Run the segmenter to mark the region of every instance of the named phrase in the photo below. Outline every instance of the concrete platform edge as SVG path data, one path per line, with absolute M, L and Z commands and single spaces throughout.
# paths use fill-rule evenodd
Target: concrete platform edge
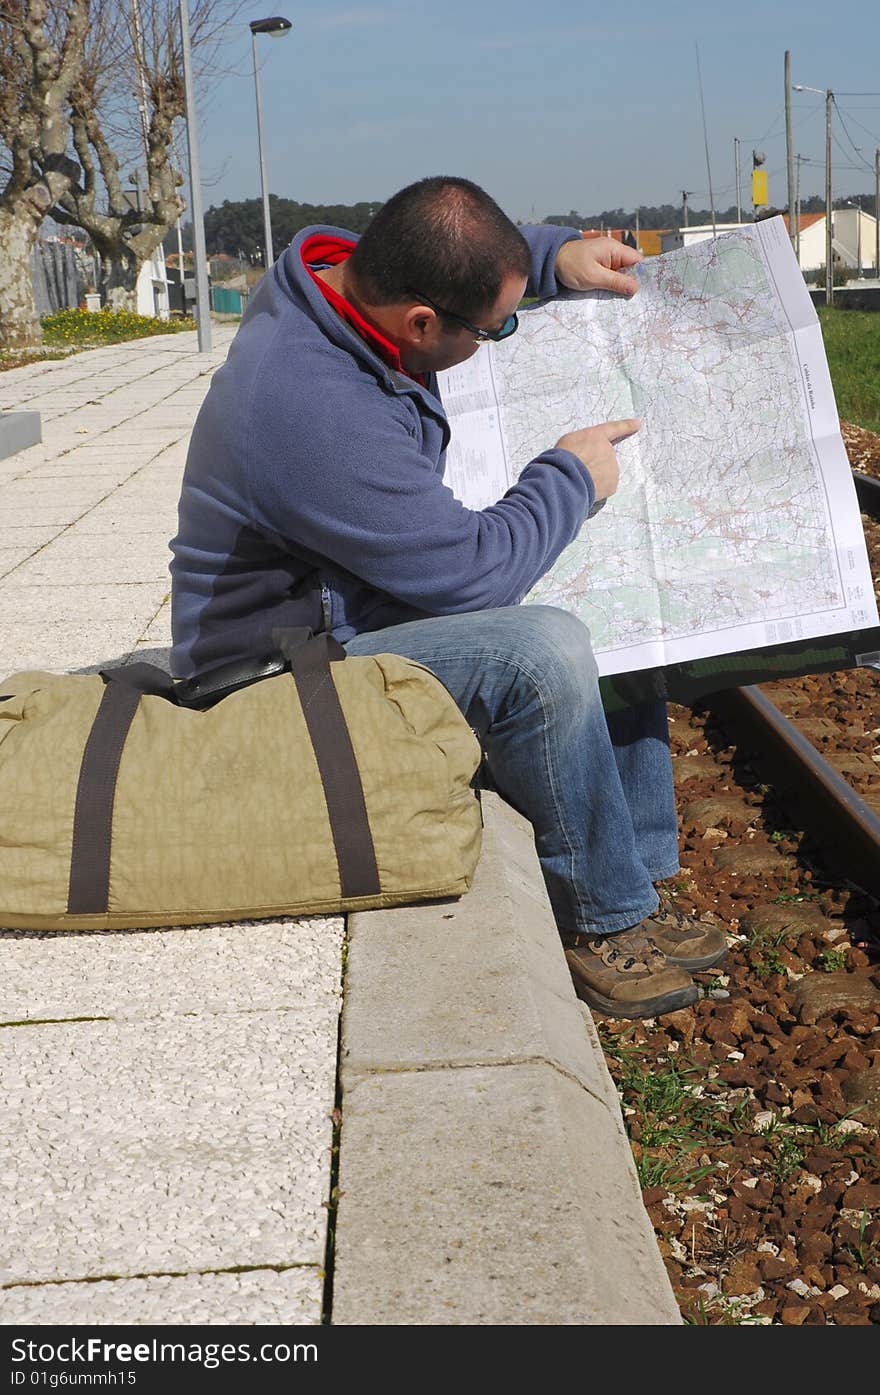
M 4 411 L 0 412 L 0 459 L 4 459 L 42 441 L 41 413 L 36 411 Z
M 337 1325 L 366 1324 L 679 1324 L 681 1319 L 643 1202 L 616 1094 L 591 1017 L 574 996 L 527 823 L 495 796 L 484 796 L 484 846 L 473 889 L 461 901 L 351 915 L 340 1058 L 342 1101 L 332 1320 Z

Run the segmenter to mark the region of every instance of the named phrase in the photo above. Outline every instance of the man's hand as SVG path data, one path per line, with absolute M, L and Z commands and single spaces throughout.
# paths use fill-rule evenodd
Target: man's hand
M 579 241 L 571 240 L 563 244 L 557 255 L 555 269 L 557 281 L 573 290 L 603 289 L 626 295 L 633 295 L 639 287 L 637 279 L 622 272 L 620 268 L 635 265 L 643 260 L 643 254 L 611 237 L 595 237 L 583 232 Z
M 596 501 L 607 498 L 616 491 L 619 481 L 619 468 L 613 444 L 637 432 L 641 424 L 639 419 L 625 419 L 600 424 L 568 433 L 557 441 L 556 446 L 569 451 L 576 455 L 588 471 L 594 483 Z

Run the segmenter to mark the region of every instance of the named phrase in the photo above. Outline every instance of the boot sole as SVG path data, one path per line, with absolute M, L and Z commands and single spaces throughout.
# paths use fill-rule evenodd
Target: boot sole
M 681 957 L 663 951 L 667 962 L 683 969 L 688 972 L 697 971 L 711 967 L 720 962 L 729 953 L 726 943 L 722 948 L 701 957 Z
M 699 996 L 699 987 L 694 983 L 660 996 L 634 1003 L 622 1003 L 606 997 L 578 979 L 572 973 L 572 979 L 576 995 L 590 1007 L 613 1017 L 636 1018 L 647 1018 L 678 1010 L 692 1005 Z

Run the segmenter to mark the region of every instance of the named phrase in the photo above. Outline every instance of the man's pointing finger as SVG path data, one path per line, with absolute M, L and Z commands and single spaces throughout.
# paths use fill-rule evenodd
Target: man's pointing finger
M 636 433 L 641 427 L 641 419 L 625 419 L 603 423 L 600 428 L 610 442 L 623 439 Z

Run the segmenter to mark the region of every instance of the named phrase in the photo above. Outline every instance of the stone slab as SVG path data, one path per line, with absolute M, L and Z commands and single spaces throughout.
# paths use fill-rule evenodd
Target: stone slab
M 779 852 L 776 848 L 757 843 L 747 842 L 717 849 L 713 854 L 713 861 L 717 867 L 735 874 L 769 873 L 773 875 L 780 875 L 785 869 L 794 866 L 793 859 Z
M 672 757 L 672 766 L 675 783 L 682 783 L 695 778 L 717 777 L 719 768 L 717 763 L 711 756 L 699 753 L 693 756 L 681 755 Z
M 810 901 L 787 901 L 759 906 L 744 911 L 740 919 L 741 928 L 750 931 L 787 931 L 793 934 L 814 933 L 826 935 L 835 923 L 825 916 L 819 906 Z
M 143 629 L 153 618 L 168 592 L 170 581 L 167 575 L 148 582 L 122 582 L 107 584 L 96 583 L 88 586 L 58 586 L 56 573 L 56 585 L 30 584 L 14 575 L 7 578 L 0 594 L 0 624 L 20 622 L 25 606 L 34 628 L 49 622 L 82 622 L 93 618 L 96 622 L 120 620 L 127 620 L 134 633 L 134 643 Z M 108 559 L 107 572 L 111 570 Z
M 358 1080 L 344 1097 L 332 1321 L 336 1324 L 597 1325 L 680 1324 L 681 1320 L 634 1177 L 632 1161 L 612 1111 L 548 1064 L 388 1073 Z
M 53 672 L 92 671 L 126 661 L 133 649 L 139 636 L 138 623 L 132 624 L 130 617 L 90 624 L 85 621 L 48 623 L 4 622 L 0 626 L 0 678 L 16 671 L 40 670 Z
M 273 921 L 251 921 L 171 929 L 108 931 L 30 931 L 0 930 L 0 1025 L 12 1021 L 98 1017 L 145 1020 L 176 1014 L 245 1012 L 312 1008 L 338 1013 L 340 991 L 339 968 L 344 930 L 343 917 L 311 917 Z
M 50 544 L 34 556 L 27 553 L 6 581 L 15 586 L 51 586 L 62 571 L 66 574 L 68 587 L 88 587 L 90 594 L 98 578 L 107 574 L 112 566 L 105 550 L 94 546 L 95 534 L 90 539 L 93 545 L 91 550 L 59 548 L 57 544 Z M 154 546 L 142 552 L 127 547 L 112 558 L 113 585 L 160 582 L 167 588 L 170 584 L 169 572 L 170 550 Z M 3 572 L 3 552 L 0 552 L 0 576 Z
M 880 971 L 872 967 L 851 972 L 810 972 L 793 984 L 792 993 L 795 1008 L 802 1023 L 812 1024 L 830 1014 L 851 1009 L 857 1012 L 880 1012 Z
M 0 1321 L 3 1325 L 74 1326 L 149 1325 L 315 1325 L 321 1322 L 324 1275 L 316 1266 L 303 1266 L 280 1272 L 261 1270 L 235 1274 L 219 1273 L 153 1276 L 139 1279 L 19 1286 L 5 1289 L 0 1300 Z
M 140 1022 L 89 1022 L 3 1027 L 4 1089 L 0 1113 L 0 1281 L 40 1281 L 299 1264 L 323 1266 L 336 1069 L 336 1032 L 312 1009 L 203 1014 Z
M 0 458 L 6 458 L 40 442 L 41 438 L 41 419 L 39 411 L 2 411 L 0 415 Z
M 484 844 L 474 888 L 460 902 L 351 916 L 341 1059 L 342 1123 L 332 1322 L 340 1324 L 533 1324 L 680 1323 L 680 1317 L 644 1206 L 619 1105 L 590 1013 L 575 998 L 527 824 L 495 796 L 484 796 Z
M 345 1079 L 380 1069 L 483 1064 L 499 1061 L 551 1060 L 602 1098 L 606 1072 L 591 1052 L 537 864 L 530 825 L 494 795 L 483 795 L 485 825 L 482 852 L 471 892 L 456 902 L 350 915 L 343 1036 Z
M 749 805 L 741 796 L 725 793 L 720 793 L 712 796 L 693 800 L 686 804 L 682 812 L 682 818 L 687 822 L 698 823 L 704 826 L 715 826 L 727 823 L 733 828 L 743 830 L 759 818 L 761 810 Z

